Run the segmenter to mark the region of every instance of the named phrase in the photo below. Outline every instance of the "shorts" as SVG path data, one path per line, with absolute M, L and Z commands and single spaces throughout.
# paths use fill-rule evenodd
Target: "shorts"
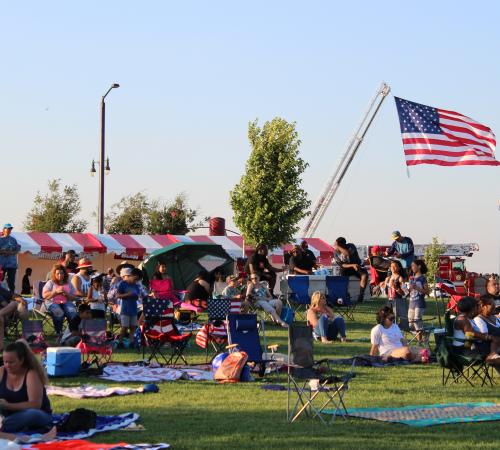
M 423 323 L 422 319 L 425 308 L 416 307 L 414 308 L 410 307 L 408 310 L 408 320 L 410 328 L 410 329 L 414 328 L 417 332 L 418 331 L 423 329 Z
M 133 315 L 131 316 L 122 314 L 121 316 L 120 314 L 120 320 L 121 326 L 127 328 L 125 327 L 137 326 L 138 321 L 137 320 L 137 315 Z

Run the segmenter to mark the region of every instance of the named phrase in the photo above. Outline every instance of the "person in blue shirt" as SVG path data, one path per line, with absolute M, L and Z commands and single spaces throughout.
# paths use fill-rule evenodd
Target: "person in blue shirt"
M 0 237 L 0 267 L 2 267 L 10 291 L 14 294 L 15 288 L 15 278 L 18 265 L 17 260 L 17 254 L 21 248 L 17 241 L 11 234 L 13 227 L 10 223 L 6 223 L 3 227 L 2 234 Z
M 406 275 L 409 271 L 411 264 L 415 259 L 414 248 L 413 240 L 409 237 L 402 236 L 399 231 L 393 231 L 392 236 L 393 242 L 389 250 L 386 251 L 386 256 L 393 256 L 397 258 L 401 264 L 401 265 L 404 270 Z
M 140 288 L 137 283 L 138 279 L 133 273 L 133 269 L 128 267 L 122 269 L 120 273 L 122 280 L 118 283 L 116 298 L 121 299 L 121 306 L 120 317 L 121 327 L 118 347 L 123 348 L 123 340 L 128 328 L 130 332 L 130 346 L 133 346 L 133 341 L 137 324 L 137 317 L 138 309 L 137 304 L 140 294 Z

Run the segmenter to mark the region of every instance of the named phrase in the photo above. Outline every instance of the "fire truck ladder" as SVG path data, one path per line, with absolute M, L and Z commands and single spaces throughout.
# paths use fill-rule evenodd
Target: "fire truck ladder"
M 312 237 L 316 230 L 347 171 L 368 130 L 380 108 L 385 98 L 390 93 L 390 87 L 384 82 L 382 82 L 375 95 L 370 102 L 367 110 L 362 120 L 348 144 L 346 151 L 342 157 L 340 162 L 335 171 L 328 181 L 322 193 L 316 202 L 309 218 L 301 233 L 301 237 Z

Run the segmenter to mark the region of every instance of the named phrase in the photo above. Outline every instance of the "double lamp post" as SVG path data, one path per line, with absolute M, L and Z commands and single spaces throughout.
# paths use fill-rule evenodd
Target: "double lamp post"
M 102 97 L 101 102 L 101 133 L 100 150 L 99 173 L 99 190 L 98 213 L 98 231 L 100 234 L 104 234 L 104 218 L 105 174 L 110 172 L 109 158 L 106 158 L 105 151 L 105 99 L 112 89 L 119 88 L 120 84 L 114 83 Z M 92 160 L 91 173 L 92 177 L 96 173 L 95 160 Z

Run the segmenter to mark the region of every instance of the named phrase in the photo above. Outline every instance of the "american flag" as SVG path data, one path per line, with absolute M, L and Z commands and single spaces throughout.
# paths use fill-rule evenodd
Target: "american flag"
M 202 348 L 206 348 L 208 342 L 213 341 L 217 343 L 224 343 L 227 339 L 227 334 L 226 323 L 224 320 L 220 325 L 216 325 L 211 323 L 205 324 L 198 332 L 195 340 L 196 344 Z
M 399 118 L 405 156 L 407 165 L 430 164 L 445 166 L 476 165 L 489 165 L 496 166 L 500 164 L 495 158 L 494 153 L 496 145 L 495 135 L 490 128 L 477 122 L 472 119 L 457 112 L 431 107 L 395 97 Z

